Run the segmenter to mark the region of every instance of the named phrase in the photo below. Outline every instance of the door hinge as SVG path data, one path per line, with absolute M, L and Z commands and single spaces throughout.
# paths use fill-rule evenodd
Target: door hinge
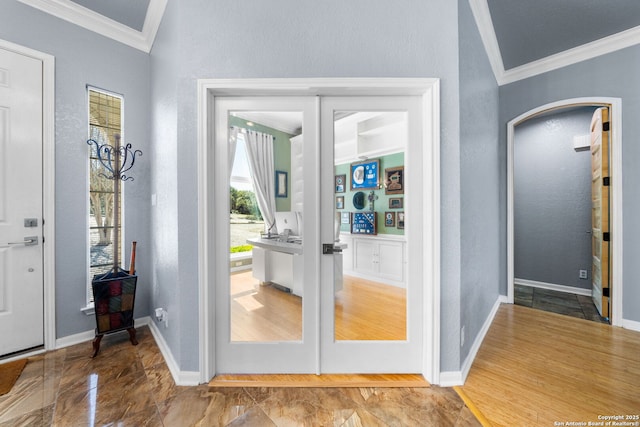
M 602 130 L 605 132 L 609 131 L 610 129 L 610 123 L 608 120 L 607 122 L 603 122 L 602 126 Z
M 610 186 L 610 177 L 603 177 L 603 186 Z
M 602 238 L 603 236 L 603 241 L 608 242 L 610 241 L 610 233 L 608 232 L 604 232 Z
M 610 288 L 606 287 L 608 288 L 603 288 L 602 291 L 602 296 L 605 297 L 610 297 Z

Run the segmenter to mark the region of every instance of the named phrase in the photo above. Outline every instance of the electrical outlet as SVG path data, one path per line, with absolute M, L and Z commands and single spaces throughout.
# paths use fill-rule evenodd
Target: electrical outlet
M 461 331 L 461 337 L 460 339 L 461 343 L 461 347 L 465 346 L 464 345 L 465 339 L 465 326 L 462 326 Z
M 588 278 L 588 274 L 587 270 L 579 270 L 579 278 L 582 279 L 586 279 Z

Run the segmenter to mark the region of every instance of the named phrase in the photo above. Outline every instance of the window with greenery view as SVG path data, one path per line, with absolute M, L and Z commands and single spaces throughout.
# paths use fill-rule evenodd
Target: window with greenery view
M 119 207 L 119 212 L 114 212 L 114 182 L 104 176 L 104 169 L 98 160 L 95 146 L 90 146 L 89 159 L 89 221 L 90 265 L 89 279 L 91 280 L 94 275 L 108 272 L 113 264 L 114 250 L 117 250 L 121 260 L 121 248 L 113 248 L 114 232 L 119 233 L 121 243 L 121 227 L 114 231 L 114 214 L 120 215 L 120 224 L 122 224 L 122 194 L 120 194 Z M 116 145 L 115 135 L 122 135 L 122 125 L 123 97 L 93 88 L 88 88 L 89 102 L 89 139 L 93 139 L 101 146 L 105 144 Z M 88 295 L 91 302 L 92 297 L 89 285 Z
M 264 222 L 260 213 L 254 192 L 243 134 L 238 134 L 235 158 L 230 181 L 230 253 L 252 251 L 252 246 L 246 243 L 246 238 L 257 237 L 264 231 Z

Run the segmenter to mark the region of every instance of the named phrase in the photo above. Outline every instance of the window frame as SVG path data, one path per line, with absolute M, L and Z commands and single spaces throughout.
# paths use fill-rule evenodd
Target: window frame
M 91 285 L 93 277 L 92 273 L 91 250 L 91 203 L 90 199 L 91 187 L 91 164 L 92 154 L 96 148 L 92 146 L 88 146 L 86 167 L 87 172 L 86 187 L 86 228 L 87 256 L 86 273 L 87 277 L 86 284 L 86 306 L 81 309 L 88 315 L 93 315 L 93 294 Z M 119 112 L 120 116 L 119 133 L 121 136 L 121 141 L 125 141 L 125 130 L 124 125 L 125 107 L 124 96 L 118 93 L 93 86 L 87 84 L 86 88 L 87 116 L 87 140 L 92 139 L 91 98 L 91 92 L 94 92 L 116 98 L 120 99 L 120 107 Z M 120 227 L 119 225 L 120 243 L 119 248 L 120 254 L 124 255 L 125 251 L 124 241 L 125 229 L 125 197 L 124 186 L 121 186 L 120 191 Z

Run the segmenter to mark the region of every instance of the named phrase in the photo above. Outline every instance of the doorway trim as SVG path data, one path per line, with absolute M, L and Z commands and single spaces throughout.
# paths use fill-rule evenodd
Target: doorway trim
M 440 358 L 440 98 L 439 79 L 431 78 L 420 79 L 406 78 L 285 78 L 281 79 L 201 79 L 197 80 L 198 162 L 198 262 L 199 290 L 199 365 L 201 383 L 207 383 L 216 373 L 215 354 L 215 293 L 213 288 L 215 281 L 214 261 L 216 256 L 213 217 L 215 205 L 212 195 L 214 188 L 214 101 L 216 96 L 318 96 L 415 95 L 423 97 L 423 142 L 431 145 L 425 148 L 422 163 L 425 171 L 431 171 L 430 184 L 423 189 L 423 208 L 425 220 L 423 253 L 425 289 L 422 308 L 425 332 L 422 366 L 422 374 L 432 384 L 439 384 Z
M 44 339 L 44 350 L 55 350 L 56 342 L 55 313 L 55 214 L 55 57 L 51 55 L 4 40 L 0 39 L 0 48 L 33 58 L 42 63 L 42 107 L 43 133 L 42 137 L 43 197 L 43 295 L 44 323 L 43 327 Z M 24 353 L 18 357 L 25 357 Z
M 611 245 L 611 268 L 615 282 L 612 300 L 612 308 L 611 325 L 616 326 L 622 326 L 623 322 L 622 304 L 623 300 L 623 239 L 622 164 L 622 102 L 621 98 L 599 97 L 583 97 L 563 100 L 543 105 L 527 112 L 507 122 L 507 267 L 508 281 L 507 298 L 509 303 L 514 303 L 514 206 L 514 159 L 515 127 L 520 124 L 540 114 L 575 106 L 609 106 L 611 111 L 611 141 L 610 176 L 613 183 L 611 196 L 610 215 L 612 240 Z

